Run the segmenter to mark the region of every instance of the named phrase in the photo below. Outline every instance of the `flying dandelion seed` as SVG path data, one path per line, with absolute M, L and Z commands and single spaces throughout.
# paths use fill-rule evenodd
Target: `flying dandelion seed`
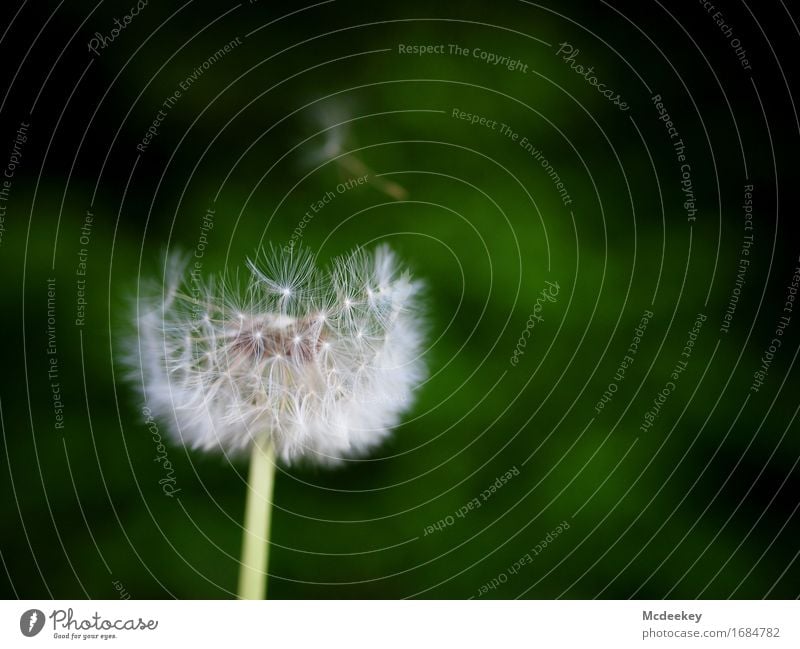
M 364 178 L 377 190 L 398 201 L 402 201 L 408 198 L 408 191 L 396 182 L 381 175 L 377 175 L 357 156 L 349 151 L 350 127 L 354 112 L 349 106 L 341 102 L 330 102 L 312 112 L 312 122 L 321 129 L 322 137 L 318 146 L 312 149 L 308 157 L 309 162 L 315 164 L 326 161 L 332 161 L 339 169 L 344 180 L 354 177 Z

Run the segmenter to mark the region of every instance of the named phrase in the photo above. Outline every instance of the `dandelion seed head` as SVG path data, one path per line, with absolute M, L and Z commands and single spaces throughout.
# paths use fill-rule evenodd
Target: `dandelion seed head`
M 400 269 L 392 251 L 381 246 L 370 255 L 362 250 L 335 260 L 328 271 L 317 270 L 310 254 L 300 248 L 288 254 L 270 248 L 248 263 L 249 275 L 242 286 L 224 279 L 202 283 L 196 275 L 186 282 L 184 266 L 175 258 L 169 260 L 166 284 L 139 305 L 138 333 L 129 362 L 144 390 L 145 401 L 154 415 L 164 420 L 177 442 L 208 451 L 246 452 L 260 436 L 267 435 L 285 464 L 306 458 L 326 465 L 364 454 L 382 442 L 410 404 L 409 395 L 425 375 L 421 355 L 423 339 L 418 303 L 421 285 Z

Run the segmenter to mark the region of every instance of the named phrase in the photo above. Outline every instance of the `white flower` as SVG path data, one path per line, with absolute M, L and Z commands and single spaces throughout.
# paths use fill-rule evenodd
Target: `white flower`
M 139 335 L 133 362 L 135 371 L 141 373 L 146 403 L 152 412 L 166 421 L 178 442 L 206 450 L 245 451 L 264 435 L 274 445 L 277 455 L 287 464 L 304 457 L 328 464 L 362 454 L 380 443 L 410 403 L 412 390 L 425 375 L 421 355 L 423 338 L 417 300 L 421 285 L 397 268 L 396 258 L 386 246 L 369 255 L 361 251 L 334 261 L 329 272 L 318 271 L 310 254 L 300 249 L 287 254 L 273 250 L 250 264 L 246 281 L 227 280 L 205 283 L 195 276 L 181 282 L 187 264 L 174 257 L 170 260 L 166 286 L 139 306 Z

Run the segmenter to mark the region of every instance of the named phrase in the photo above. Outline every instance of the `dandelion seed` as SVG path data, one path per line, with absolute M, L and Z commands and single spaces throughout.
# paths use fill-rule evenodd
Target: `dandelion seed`
M 363 177 L 377 190 L 398 201 L 402 201 L 408 198 L 408 191 L 399 184 L 382 175 L 375 174 L 362 160 L 349 150 L 350 126 L 357 118 L 353 109 L 345 103 L 333 101 L 317 108 L 312 112 L 311 121 L 321 132 L 318 143 L 307 155 L 308 161 L 315 164 L 325 161 L 331 161 L 339 167 L 341 178 L 346 179 Z

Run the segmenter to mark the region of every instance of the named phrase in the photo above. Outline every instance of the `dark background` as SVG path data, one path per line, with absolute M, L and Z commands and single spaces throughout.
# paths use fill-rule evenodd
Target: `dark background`
M 794 312 L 760 392 L 749 389 L 778 322 L 800 249 L 793 225 L 797 218 L 797 2 L 718 2 L 753 68 L 745 71 L 713 18 L 696 2 L 325 3 L 309 8 L 282 3 L 150 3 L 97 57 L 86 49 L 95 31 L 106 34 L 134 3 L 124 2 L 4 3 L 0 165 L 6 167 L 20 122 L 31 123 L 10 188 L 0 244 L 3 356 L 0 591 L 7 598 L 116 598 L 120 587 L 133 598 L 224 598 L 235 596 L 247 464 L 168 446 L 179 494 L 167 498 L 158 482 L 164 474 L 135 389 L 127 382 L 119 359 L 134 336 L 131 303 L 142 280 L 157 279 L 164 250 L 196 250 L 203 214 L 213 202 L 216 212 L 203 260 L 205 274 L 237 267 L 262 243 L 286 244 L 311 203 L 352 175 L 324 153 L 325 129 L 338 121 L 342 150 L 405 188 L 408 197 L 399 201 L 372 183 L 340 195 L 308 224 L 301 240 L 325 259 L 355 247 L 387 240 L 427 285 L 430 377 L 395 436 L 374 456 L 332 471 L 309 467 L 278 469 L 269 593 L 276 598 L 524 597 L 529 598 L 798 597 L 798 312 Z M 543 151 L 574 199 L 565 207 L 542 167 L 501 133 L 452 118 L 453 107 L 504 122 Z M 691 225 L 681 204 L 680 172 L 666 132 L 652 104 L 651 95 L 660 93 L 687 147 L 698 211 Z M 743 230 L 742 195 L 745 183 L 754 184 L 754 242 L 744 285 L 729 333 L 719 332 L 738 270 Z M 523 60 L 529 72 L 512 72 L 472 57 L 399 55 L 398 44 L 455 43 Z M 687 368 L 652 428 L 642 433 L 638 426 L 675 365 L 698 312 L 707 316 Z M 135 150 L 167 96 L 209 56 L 239 35 L 243 42 L 202 74 L 166 117 L 145 153 Z M 645 309 L 655 312 L 637 355 L 613 399 L 598 415 L 593 408 L 613 377 Z M 55 279 L 55 332 L 65 427 L 56 429 L 48 362 L 48 279 Z M 581 50 L 577 59 L 630 103 L 630 111 L 618 111 L 555 54 L 565 40 Z M 509 362 L 539 292 L 548 280 L 560 283 L 558 300 L 547 304 L 516 368 Z M 520 471 L 483 506 L 432 535 L 423 532 L 473 499 L 513 466 Z M 87 247 L 86 320 L 76 327 L 78 252 Z M 508 569 L 550 534 L 551 543 L 515 574 Z M 88 246 L 79 241 L 87 209 L 95 218 Z

